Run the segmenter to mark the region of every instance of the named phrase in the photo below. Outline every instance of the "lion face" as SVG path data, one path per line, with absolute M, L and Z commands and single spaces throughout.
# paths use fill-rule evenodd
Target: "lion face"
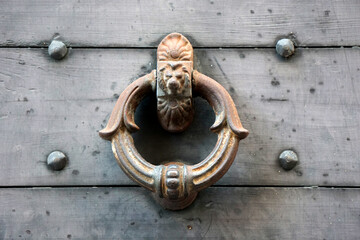
M 191 72 L 192 66 L 191 62 L 181 62 L 170 61 L 166 62 L 162 62 L 158 64 L 157 87 L 157 96 L 158 100 L 157 105 L 159 120 L 164 129 L 173 132 L 178 132 L 184 130 L 191 123 L 193 116 L 192 98 L 191 79 Z
M 182 66 L 182 64 L 177 64 L 173 65 L 171 64 L 167 64 L 164 68 L 160 69 L 161 78 L 160 81 L 161 86 L 160 86 L 164 92 L 168 95 L 177 95 L 181 94 L 184 90 L 186 84 L 186 80 L 189 79 L 189 75 L 187 71 L 186 67 Z

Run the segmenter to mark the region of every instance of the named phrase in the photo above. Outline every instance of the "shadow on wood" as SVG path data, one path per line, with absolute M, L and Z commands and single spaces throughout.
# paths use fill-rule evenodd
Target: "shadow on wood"
M 164 130 L 160 125 L 157 118 L 156 101 L 155 95 L 146 97 L 140 104 L 137 109 L 135 115 L 135 120 L 141 130 L 133 134 L 135 145 L 141 155 L 149 162 L 157 165 L 166 162 L 180 160 L 189 164 L 194 164 L 199 162 L 206 158 L 216 144 L 217 139 L 217 135 L 208 130 L 214 121 L 214 112 L 208 103 L 204 100 L 200 98 L 194 98 L 195 110 L 195 116 L 194 120 L 188 129 L 181 133 L 170 133 Z

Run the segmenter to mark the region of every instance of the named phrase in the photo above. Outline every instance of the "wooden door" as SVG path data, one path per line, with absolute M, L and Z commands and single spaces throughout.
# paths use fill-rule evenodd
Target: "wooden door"
M 185 238 L 246 239 L 358 239 L 360 232 L 360 93 L 360 52 L 358 46 L 360 42 L 360 2 L 356 0 L 345 1 L 295 1 L 275 0 L 220 1 L 212 0 L 186 1 L 88 1 L 37 1 L 13 0 L 0 3 L 0 239 L 181 239 Z M 184 34 L 194 46 L 195 68 L 216 80 L 228 90 L 234 100 L 244 127 L 250 131 L 249 137 L 241 142 L 237 156 L 228 173 L 215 185 L 201 192 L 194 204 L 185 210 L 176 212 L 164 210 L 153 200 L 150 192 L 137 186 L 121 171 L 115 160 L 109 143 L 98 136 L 98 131 L 104 127 L 119 95 L 130 82 L 154 69 L 156 65 L 155 53 L 157 45 L 164 36 L 175 31 Z M 154 99 L 149 96 L 140 105 L 135 118 L 142 130 L 134 135 L 136 145 L 140 153 L 151 162 L 158 163 L 170 159 L 180 159 L 193 163 L 200 161 L 210 152 L 216 141 L 216 136 L 208 131 L 214 117 L 211 108 L 201 99 L 195 99 L 196 114 L 194 123 L 186 133 L 173 135 L 162 130 L 156 119 Z M 54 35 L 60 35 L 69 48 L 67 56 L 60 61 L 49 57 L 47 48 Z M 297 47 L 294 56 L 286 60 L 275 53 L 275 42 L 282 37 L 292 37 Z M 66 153 L 69 161 L 64 170 L 54 172 L 46 164 L 47 155 L 56 149 Z M 283 170 L 278 163 L 278 155 L 285 149 L 294 149 L 299 157 L 299 164 L 290 171 Z

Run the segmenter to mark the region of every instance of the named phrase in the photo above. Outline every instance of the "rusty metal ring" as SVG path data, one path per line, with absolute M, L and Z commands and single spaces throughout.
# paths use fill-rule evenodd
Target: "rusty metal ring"
M 175 210 L 183 209 L 193 202 L 199 191 L 212 185 L 224 175 L 232 164 L 237 152 L 239 141 L 248 135 L 248 131 L 242 127 L 236 108 L 228 92 L 214 80 L 200 73 L 193 69 L 193 50 L 191 45 L 185 37 L 178 33 L 172 33 L 163 39 L 158 48 L 157 56 L 158 60 L 157 69 L 133 82 L 121 94 L 112 113 L 106 128 L 99 132 L 101 137 L 112 142 L 112 150 L 120 166 L 127 176 L 140 185 L 154 192 L 157 199 L 164 208 Z M 193 118 L 193 110 L 192 95 L 203 97 L 212 107 L 216 115 L 215 122 L 210 129 L 218 135 L 218 140 L 212 152 L 200 163 L 191 166 L 180 162 L 172 162 L 156 166 L 146 161 L 136 150 L 131 133 L 140 129 L 134 122 L 134 115 L 137 106 L 146 95 L 156 91 L 158 101 L 158 115 L 162 127 L 171 132 L 183 131 L 189 126 Z

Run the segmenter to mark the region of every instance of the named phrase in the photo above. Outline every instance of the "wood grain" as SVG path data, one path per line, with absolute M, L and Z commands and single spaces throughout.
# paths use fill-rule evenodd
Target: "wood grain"
M 227 89 L 233 98 L 243 124 L 250 132 L 249 137 L 240 143 L 238 154 L 230 170 L 217 184 L 226 185 L 360 186 L 360 140 L 359 128 L 360 122 L 359 95 L 360 49 L 332 49 L 298 49 L 296 55 L 287 61 L 282 60 L 272 49 L 253 50 L 229 49 L 201 49 L 195 51 L 195 69 L 215 79 Z M 62 61 L 51 60 L 44 49 L 14 49 L 0 49 L 0 143 L 0 186 L 105 185 L 133 184 L 118 167 L 111 150 L 110 143 L 101 139 L 97 131 L 103 128 L 114 106 L 117 97 L 131 81 L 155 68 L 154 49 L 75 49 Z M 149 161 L 155 164 L 176 159 L 191 163 L 199 162 L 209 154 L 216 142 L 216 135 L 208 131 L 214 120 L 213 112 L 204 100 L 195 99 L 196 112 L 195 121 L 187 132 L 179 134 L 170 134 L 163 131 L 157 121 L 155 100 L 149 96 L 141 105 L 136 114 L 136 120 L 141 130 L 133 136 L 139 152 Z M 47 154 L 54 150 L 61 150 L 69 156 L 69 165 L 61 172 L 51 172 L 45 165 Z M 281 169 L 276 158 L 283 149 L 293 149 L 298 153 L 300 162 L 296 168 L 287 172 Z
M 54 35 L 60 34 L 69 46 L 86 47 L 156 47 L 164 36 L 175 31 L 182 33 L 191 40 L 192 44 L 196 47 L 273 47 L 278 39 L 293 33 L 299 46 L 353 46 L 359 44 L 360 32 L 360 2 L 356 0 L 345 1 L 337 0 L 332 1 L 322 0 L 289 1 L 285 0 L 265 1 L 267 0 L 225 1 L 202 0 L 194 1 L 189 0 L 167 1 L 162 0 L 150 1 L 100 1 L 94 0 L 83 2 L 79 0 L 64 1 L 56 0 L 49 1 L 45 0 L 18 0 L 10 1 L 2 0 L 0 4 L 0 46 L 47 46 Z
M 90 188 L 24 189 L 0 189 L 0 239 L 142 239 L 260 239 L 349 239 L 358 239 L 360 232 L 360 208 L 359 204 L 360 198 L 359 189 L 298 188 L 209 188 L 202 192 L 192 206 L 182 211 L 173 212 L 164 210 L 154 202 L 149 192 L 141 188 Z

